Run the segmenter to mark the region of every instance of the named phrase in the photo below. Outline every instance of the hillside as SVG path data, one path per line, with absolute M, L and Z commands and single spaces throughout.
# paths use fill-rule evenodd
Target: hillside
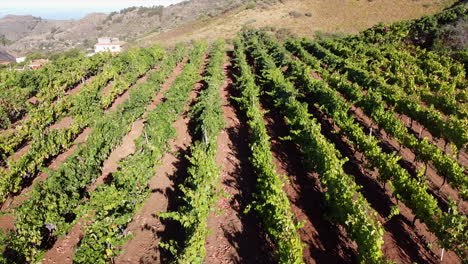
M 468 257 L 468 96 L 467 63 L 466 28 L 468 21 L 468 6 L 459 4 L 432 15 L 372 27 L 343 37 L 285 38 L 287 30 L 245 28 L 232 39 L 180 43 L 168 49 L 157 45 L 129 49 L 118 54 L 100 53 L 90 56 L 77 52 L 65 53 L 35 71 L 0 70 L 0 263 L 85 264 L 96 263 L 115 264 L 152 263 L 229 264 L 233 263 L 292 264 L 340 263 L 347 264 L 387 264 L 394 263 L 465 264 Z M 238 9 L 223 14 L 226 19 L 245 11 Z M 284 25 L 293 27 L 289 20 L 284 17 Z M 250 4 L 248 10 L 261 7 Z
M 246 0 L 192 0 L 165 7 L 142 8 L 132 7 L 108 14 L 98 13 L 90 14 L 79 20 L 51 20 L 30 16 L 20 16 L 8 15 L 0 20 L 0 35 L 4 35 L 9 43 L 6 48 L 16 53 L 29 52 L 36 50 L 45 51 L 61 51 L 72 48 L 86 49 L 92 47 L 98 36 L 109 36 L 118 37 L 126 41 L 130 41 L 147 33 L 164 31 L 195 20 L 202 16 L 213 16 L 241 5 Z
M 15 57 L 10 54 L 9 53 L 5 51 L 0 49 L 0 62 L 15 62 Z
M 262 27 L 273 26 L 285 33 L 291 32 L 301 36 L 310 36 L 317 31 L 341 33 L 356 33 L 379 22 L 391 22 L 413 18 L 439 11 L 453 3 L 453 0 L 438 1 L 434 0 L 380 0 L 370 1 L 348 0 L 259 0 L 255 1 L 245 0 L 192 0 L 166 7 L 142 8 L 133 7 L 109 14 L 97 13 L 91 14 L 79 20 L 51 20 L 30 16 L 18 16 L 8 15 L 0 20 L 0 35 L 4 35 L 8 42 L 5 48 L 13 53 L 22 54 L 37 51 L 62 51 L 73 48 L 86 49 L 92 48 L 98 36 L 113 36 L 137 45 L 150 45 L 155 41 L 171 45 L 179 41 L 188 41 L 192 39 L 212 39 L 218 37 L 232 37 L 244 26 Z
M 244 27 L 252 27 L 256 28 L 271 27 L 281 35 L 312 36 L 317 32 L 337 34 L 355 34 L 380 22 L 387 23 L 416 18 L 429 14 L 436 13 L 457 1 L 417 0 L 380 0 L 370 1 L 348 0 L 287 0 L 278 1 L 273 5 L 260 1 L 252 7 L 247 5 L 227 12 L 217 17 L 200 19 L 192 23 L 161 33 L 154 33 L 136 41 L 136 45 L 142 45 L 146 46 L 156 42 L 169 46 L 181 41 L 185 41 L 205 39 L 211 40 L 220 37 L 231 38 Z

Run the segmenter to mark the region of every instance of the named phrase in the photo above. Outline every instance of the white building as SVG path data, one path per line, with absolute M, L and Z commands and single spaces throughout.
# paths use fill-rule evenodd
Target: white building
M 126 42 L 121 41 L 120 42 L 118 38 L 112 38 L 104 37 L 102 38 L 98 38 L 98 42 L 95 46 L 95 53 L 102 52 L 110 51 L 111 52 L 121 52 L 122 48 L 122 46 L 126 44 Z
M 24 57 L 18 57 L 17 59 L 16 57 L 16 62 L 19 63 L 24 62 L 26 58 Z

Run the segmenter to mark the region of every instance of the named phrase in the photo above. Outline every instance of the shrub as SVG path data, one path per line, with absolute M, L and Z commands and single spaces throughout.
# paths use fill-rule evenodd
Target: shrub
M 312 13 L 311 12 L 307 12 L 306 14 L 305 12 L 305 16 L 310 17 L 312 17 Z
M 246 25 L 247 25 L 255 23 L 257 21 L 255 19 L 251 19 L 247 21 L 243 24 Z
M 245 7 L 247 9 L 254 9 L 256 7 L 256 3 L 252 1 L 252 2 L 247 3 Z
M 293 38 L 295 36 L 290 29 L 284 28 L 279 28 L 276 33 L 276 37 L 280 40 L 284 40 L 288 38 Z
M 113 23 L 122 23 L 123 21 L 123 17 L 120 17 L 115 19 L 114 18 Z
M 289 12 L 289 15 L 292 17 L 297 18 L 302 16 L 303 14 L 297 11 L 293 11 Z
M 270 32 L 274 32 L 276 31 L 276 27 L 272 26 L 263 26 L 265 27 L 262 27 L 258 30 L 262 31 L 267 32 L 269 31 Z

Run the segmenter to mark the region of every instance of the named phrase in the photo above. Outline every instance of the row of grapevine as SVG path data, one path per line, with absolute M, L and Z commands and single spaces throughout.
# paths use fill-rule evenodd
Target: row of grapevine
M 319 173 L 322 186 L 326 188 L 325 199 L 332 212 L 330 218 L 345 227 L 351 239 L 355 240 L 358 246 L 358 251 L 361 261 L 367 263 L 379 263 L 383 261 L 383 255 L 381 248 L 383 241 L 383 228 L 376 219 L 376 213 L 358 191 L 359 187 L 350 176 L 345 173 L 342 167 L 347 159 L 340 159 L 338 151 L 333 146 L 321 133 L 321 127 L 314 118 L 313 120 L 308 112 L 307 105 L 301 103 L 296 99 L 300 95 L 291 82 L 286 80 L 281 70 L 277 68 L 272 58 L 260 46 L 256 37 L 252 35 L 248 35 L 250 42 L 249 50 L 261 72 L 261 79 L 269 89 L 277 110 L 285 116 L 287 122 L 291 128 L 290 136 L 300 147 L 311 167 Z
M 264 116 L 260 108 L 259 95 L 260 97 L 260 89 L 255 83 L 255 78 L 246 60 L 245 49 L 244 44 L 238 39 L 236 39 L 234 53 L 236 64 L 235 66 L 239 75 L 236 79 L 236 86 L 240 91 L 241 97 L 237 101 L 241 109 L 246 115 L 248 120 L 247 123 L 251 131 L 250 140 L 249 144 L 251 149 L 250 160 L 258 178 L 257 183 L 254 208 L 258 214 L 268 234 L 275 245 L 276 251 L 276 258 L 279 263 L 303 263 L 302 245 L 297 230 L 301 226 L 295 223 L 295 218 L 291 210 L 288 198 L 283 189 L 284 185 L 282 180 L 282 176 L 277 174 L 270 147 L 270 141 L 264 121 Z
M 148 66 L 148 51 L 143 49 L 134 49 L 115 58 L 111 59 L 102 72 L 95 77 L 92 81 L 87 83 L 76 95 L 61 97 L 55 102 L 51 100 L 41 102 L 38 106 L 30 111 L 26 120 L 15 129 L 9 130 L 0 135 L 0 157 L 4 160 L 12 154 L 25 142 L 32 139 L 34 133 L 42 134 L 49 125 L 63 117 L 70 112 L 73 106 L 79 104 L 83 99 L 81 94 L 90 92 L 86 90 L 102 89 L 113 78 L 115 82 L 115 89 L 128 86 L 127 82 L 136 80 L 135 74 L 141 74 L 147 70 Z M 138 69 L 143 66 L 146 69 Z M 154 51 L 153 54 L 158 54 Z
M 120 144 L 122 139 L 131 130 L 131 124 L 142 116 L 146 107 L 152 99 L 154 93 L 160 87 L 140 85 L 130 92 L 129 98 L 114 111 L 103 114 L 102 108 L 82 110 L 89 111 L 87 117 L 91 122 L 92 131 L 84 144 L 78 146 L 74 154 L 70 156 L 54 171 L 50 171 L 47 179 L 43 182 L 38 183 L 28 194 L 29 198 L 20 204 L 14 211 L 15 229 L 0 243 L 7 245 L 7 252 L 4 256 L 12 256 L 9 263 L 21 263 L 38 261 L 44 251 L 57 237 L 66 233 L 83 214 L 83 208 L 79 206 L 88 194 L 87 186 L 100 176 L 102 164 L 114 148 Z
M 195 142 L 191 145 L 189 159 L 190 164 L 183 185 L 180 185 L 182 205 L 176 211 L 159 214 L 161 218 L 171 219 L 179 222 L 182 228 L 183 239 L 182 243 L 177 244 L 172 241 L 164 242 L 161 246 L 169 251 L 175 256 L 174 263 L 203 263 L 206 253 L 205 242 L 209 232 L 207 225 L 208 217 L 219 196 L 219 179 L 220 171 L 216 161 L 218 135 L 225 126 L 222 109 L 219 89 L 226 78 L 223 71 L 223 64 L 225 60 L 225 43 L 223 39 L 214 42 L 204 80 L 206 84 L 206 89 L 202 91 L 194 106 L 190 110 L 190 114 L 195 124 Z
M 448 115 L 452 115 L 457 118 L 461 119 L 466 118 L 468 114 L 466 103 L 457 101 L 457 87 L 463 87 L 466 83 L 464 70 L 462 65 L 455 63 L 444 68 L 433 67 L 434 62 L 428 66 L 428 59 L 424 60 L 419 57 L 412 56 L 408 51 L 404 51 L 398 50 L 395 46 L 387 44 L 383 46 L 377 47 L 360 42 L 356 43 L 345 43 L 341 41 L 327 41 L 320 43 L 325 47 L 344 58 L 352 59 L 353 63 L 367 70 L 381 75 L 389 85 L 395 85 L 402 88 L 406 93 L 411 94 L 414 101 L 422 101 Z M 450 78 L 452 72 L 456 77 Z M 451 79 L 450 82 L 441 79 Z M 422 69 L 417 65 L 422 65 Z
M 90 57 L 84 57 L 84 53 L 78 56 L 70 58 L 63 56 L 52 62 L 45 65 L 42 69 L 22 72 L 14 71 L 0 71 L 0 128 L 4 129 L 10 127 L 12 123 L 19 119 L 35 106 L 27 102 L 29 97 L 36 96 L 40 104 L 44 102 L 48 103 L 52 101 L 56 98 L 64 95 L 65 91 L 74 86 L 84 79 L 97 73 L 102 70 L 104 64 L 110 58 L 109 54 L 100 54 Z
M 466 199 L 468 192 L 467 182 L 468 180 L 464 174 L 464 167 L 458 164 L 457 161 L 445 154 L 435 145 L 429 142 L 426 138 L 419 140 L 414 135 L 410 133 L 401 120 L 396 119 L 394 111 L 398 111 L 399 108 L 392 109 L 384 108 L 385 104 L 382 99 L 385 98 L 385 91 L 371 90 L 368 95 L 369 97 L 374 96 L 375 100 L 379 100 L 379 105 L 369 105 L 369 107 L 379 107 L 383 109 L 386 117 L 384 120 L 389 120 L 384 123 L 380 124 L 390 135 L 395 137 L 399 143 L 412 150 L 419 160 L 426 162 L 432 162 L 438 173 L 440 175 L 447 178 L 450 184 L 460 191 L 460 196 L 464 199 Z M 347 84 L 354 90 L 363 88 L 357 88 L 358 84 L 354 83 L 355 84 Z M 353 73 L 345 73 L 343 78 L 349 77 Z M 357 71 L 358 69 L 347 67 L 346 70 L 353 70 Z M 412 105 L 414 105 L 414 102 L 410 101 Z M 449 133 L 451 131 L 445 131 L 445 133 Z M 408 109 L 405 114 L 409 111 L 412 109 Z M 391 127 L 386 128 L 386 126 L 390 126 L 392 123 Z M 466 134 L 465 130 L 462 134 Z M 358 99 L 362 97 L 355 97 Z M 340 76 L 338 73 L 336 76 Z
M 442 212 L 438 207 L 436 199 L 427 193 L 427 185 L 422 181 L 412 178 L 407 171 L 401 168 L 397 163 L 399 158 L 392 154 L 385 154 L 378 145 L 378 140 L 365 134 L 361 127 L 347 114 L 350 110 L 350 105 L 335 91 L 320 80 L 313 80 L 310 74 L 311 69 L 304 66 L 300 61 L 289 60 L 288 65 L 298 83 L 306 93 L 306 97 L 322 106 L 324 111 L 333 119 L 359 151 L 363 153 L 370 164 L 371 169 L 378 168 L 380 181 L 389 182 L 395 197 L 405 203 L 421 221 L 425 222 L 431 232 L 435 233 L 439 239 L 439 244 L 443 247 L 452 249 L 462 257 L 467 246 L 464 231 L 464 227 L 468 224 L 465 216 L 459 215 L 454 205 L 451 213 Z M 392 113 L 387 114 L 382 103 L 377 101 L 371 94 L 365 94 L 354 86 L 349 85 L 348 90 L 340 89 L 346 82 L 339 84 L 335 87 L 347 96 L 352 92 L 358 106 L 362 106 L 365 112 L 369 113 L 370 108 L 377 110 L 370 115 L 379 125 L 383 124 L 378 120 L 386 120 L 385 131 L 394 131 L 402 128 L 394 126 L 397 122 Z M 333 85 L 338 81 L 344 80 L 321 70 L 323 79 Z M 290 41 L 287 47 L 298 47 Z M 393 117 L 393 121 L 385 117 Z M 312 70 L 320 71 L 317 67 Z
M 172 86 L 164 95 L 165 100 L 158 104 L 155 109 L 148 113 L 142 135 L 135 141 L 137 152 L 127 157 L 119 163 L 119 169 L 114 175 L 111 183 L 99 186 L 90 196 L 90 200 L 86 208 L 87 212 L 93 213 L 93 222 L 84 229 L 84 237 L 81 241 L 74 256 L 74 263 L 104 263 L 109 262 L 120 253 L 119 246 L 125 243 L 129 237 L 124 231 L 135 213 L 145 201 L 151 191 L 147 186 L 148 180 L 152 178 L 165 153 L 169 150 L 169 140 L 178 137 L 172 123 L 178 119 L 189 98 L 189 94 L 199 77 L 199 70 L 206 48 L 205 43 L 197 43 L 189 58 L 189 62 L 184 67 L 183 71 L 175 80 Z M 179 56 L 169 56 L 164 59 L 162 68 L 146 86 L 159 87 L 180 58 Z
M 133 51 L 132 60 L 128 62 L 129 66 L 126 67 L 127 72 L 122 75 L 113 83 L 115 92 L 111 96 L 101 96 L 100 91 L 110 79 L 115 68 L 111 68 L 105 71 L 85 87 L 78 93 L 72 97 L 66 98 L 51 108 L 42 107 L 33 115 L 28 120 L 28 125 L 18 131 L 10 138 L 11 142 L 20 142 L 24 132 L 31 135 L 30 147 L 28 151 L 17 160 L 10 159 L 8 162 L 8 170 L 0 170 L 0 202 L 3 202 L 9 194 L 20 191 L 23 182 L 32 180 L 43 167 L 48 159 L 57 155 L 73 144 L 73 139 L 86 127 L 92 125 L 93 121 L 92 117 L 99 113 L 120 93 L 125 90 L 158 61 L 163 56 L 164 52 L 161 48 L 153 48 L 148 50 Z M 58 130 L 45 131 L 44 123 L 49 123 L 59 115 L 63 115 L 66 113 L 75 120 L 69 128 Z M 48 111 L 48 115 L 39 115 L 43 111 Z
M 390 105 L 394 106 L 396 111 L 407 116 L 423 125 L 434 137 L 441 138 L 452 143 L 460 150 L 467 146 L 468 138 L 468 123 L 464 120 L 453 118 L 446 121 L 440 113 L 434 109 L 426 107 L 415 101 L 405 93 L 398 87 L 394 85 L 387 85 L 382 77 L 375 73 L 367 71 L 352 62 L 345 60 L 329 51 L 319 44 L 315 42 L 304 41 L 302 43 L 307 50 L 320 59 L 322 59 L 333 69 L 338 71 L 343 74 L 346 72 L 350 80 L 361 85 L 367 90 L 375 90 L 380 92 L 384 100 Z

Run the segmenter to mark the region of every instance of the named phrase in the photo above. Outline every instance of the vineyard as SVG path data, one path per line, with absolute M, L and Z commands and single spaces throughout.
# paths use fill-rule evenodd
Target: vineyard
M 233 40 L 179 44 L 172 48 L 135 48 L 118 55 L 104 54 L 71 58 L 61 57 L 39 70 L 22 72 L 0 70 L 0 263 L 468 263 L 468 154 L 468 90 L 466 50 L 451 54 L 431 50 L 430 45 L 442 26 L 468 17 L 467 6 L 461 4 L 434 15 L 390 25 L 378 25 L 354 36 L 325 39 L 292 38 L 281 40 L 263 30 L 245 29 Z

